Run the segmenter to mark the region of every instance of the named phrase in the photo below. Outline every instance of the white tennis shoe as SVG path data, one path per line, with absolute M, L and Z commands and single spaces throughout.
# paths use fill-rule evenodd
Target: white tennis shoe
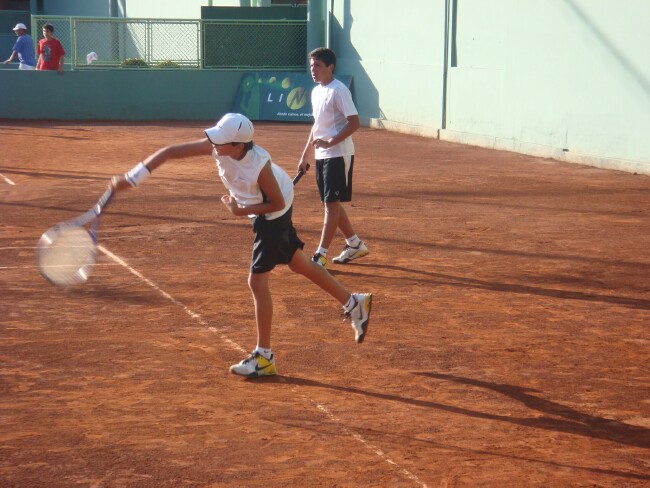
M 360 258 L 369 254 L 368 248 L 362 240 L 357 247 L 353 247 L 347 244 L 341 254 L 333 259 L 333 262 L 339 264 L 344 264 L 356 259 Z
M 230 371 L 235 374 L 241 375 L 250 378 L 262 376 L 271 376 L 277 373 L 275 365 L 275 361 L 272 355 L 271 359 L 267 359 L 259 353 L 254 351 L 249 357 L 230 367 Z
M 311 258 L 311 260 L 320 266 L 325 269 L 327 269 L 327 261 L 326 257 L 321 254 L 317 252 Z
M 358 343 L 362 343 L 366 335 L 369 322 L 369 318 L 371 310 L 372 300 L 372 294 L 368 293 L 356 293 L 352 294 L 355 304 L 351 310 L 347 312 L 344 310 L 345 317 L 351 320 L 352 327 L 355 332 L 355 341 Z

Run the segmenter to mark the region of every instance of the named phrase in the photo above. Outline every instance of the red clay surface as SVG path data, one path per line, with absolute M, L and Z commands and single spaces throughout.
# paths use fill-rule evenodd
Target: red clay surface
M 122 172 L 164 144 L 200 137 L 208 122 L 134 124 L 0 121 L 0 323 L 0 485 L 4 487 L 228 487 L 259 486 L 272 487 L 649 486 L 650 474 L 650 178 L 368 129 L 356 133 L 355 197 L 349 211 L 359 235 L 369 244 L 370 255 L 355 263 L 330 268 L 349 290 L 374 292 L 374 308 L 366 342 L 356 345 L 349 324 L 341 320 L 338 304 L 305 279 L 278 267 L 272 278 L 275 308 L 273 341 L 279 376 L 251 382 L 227 371 L 255 346 L 256 334 L 247 277 L 252 234 L 248 220 L 232 217 L 218 200 L 224 191 L 211 158 L 169 162 L 136 190 L 120 194 L 103 219 L 99 243 L 112 255 L 102 253 L 89 283 L 71 289 L 56 288 L 42 279 L 34 266 L 34 247 L 41 233 L 54 224 L 77 215 L 95 203 L 113 173 Z M 258 123 L 256 141 L 293 175 L 309 126 Z M 298 185 L 293 219 L 309 254 L 316 248 L 323 217 L 311 173 Z M 332 248 L 333 255 L 343 246 L 340 238 Z

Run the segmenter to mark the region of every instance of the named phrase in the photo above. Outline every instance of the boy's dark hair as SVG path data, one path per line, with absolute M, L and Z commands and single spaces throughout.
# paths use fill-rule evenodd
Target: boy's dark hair
M 54 32 L 54 26 L 51 24 L 47 23 L 43 25 L 43 28 L 47 30 L 52 33 Z
M 332 49 L 321 47 L 315 49 L 310 52 L 309 57 L 323 62 L 327 66 L 332 65 L 336 65 L 336 55 Z
M 244 146 L 244 155 L 248 153 L 254 146 L 254 142 L 253 141 L 249 141 L 251 142 L 242 143 Z M 235 145 L 240 144 L 240 143 L 234 142 L 230 144 L 234 146 Z

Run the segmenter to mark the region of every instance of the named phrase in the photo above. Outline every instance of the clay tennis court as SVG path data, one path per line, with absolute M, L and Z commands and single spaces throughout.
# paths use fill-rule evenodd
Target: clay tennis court
M 372 319 L 365 342 L 357 346 L 350 323 L 343 321 L 336 302 L 311 283 L 282 266 L 273 273 L 274 315 L 273 343 L 279 376 L 249 381 L 229 373 L 228 367 L 244 358 L 256 344 L 253 305 L 247 282 L 252 232 L 248 220 L 232 216 L 219 201 L 224 190 L 210 157 L 168 162 L 139 188 L 118 195 L 103 218 L 99 238 L 102 251 L 90 281 L 78 287 L 58 288 L 41 279 L 35 266 L 34 247 L 41 233 L 59 221 L 75 217 L 95 203 L 112 174 L 125 171 L 162 145 L 199 137 L 210 123 L 138 123 L 0 122 L 0 207 L 2 211 L 0 235 L 0 485 L 4 487 L 111 487 L 254 486 L 277 487 L 649 486 L 650 474 L 650 178 L 369 129 L 354 134 L 357 151 L 353 202 L 349 212 L 371 255 L 348 265 L 331 265 L 331 271 L 348 289 L 374 292 Z M 255 138 L 292 176 L 310 126 L 257 123 Z M 317 247 L 323 217 L 311 172 L 297 185 L 293 220 L 309 254 Z

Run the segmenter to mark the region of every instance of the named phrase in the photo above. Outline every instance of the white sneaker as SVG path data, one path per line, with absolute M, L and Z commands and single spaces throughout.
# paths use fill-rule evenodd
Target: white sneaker
M 357 247 L 353 247 L 347 244 L 341 254 L 333 259 L 333 263 L 342 264 L 347 263 L 355 259 L 360 258 L 369 254 L 368 248 L 362 240 Z
M 311 260 L 320 266 L 325 269 L 327 269 L 327 262 L 326 257 L 321 254 L 317 252 L 311 258 Z
M 263 356 L 257 352 L 254 351 L 250 356 L 239 363 L 231 366 L 230 370 L 232 373 L 248 377 L 270 376 L 276 374 L 275 361 L 273 355 L 269 361 Z
M 372 301 L 372 294 L 368 293 L 354 293 L 352 296 L 356 302 L 353 308 L 348 312 L 344 311 L 344 315 L 351 320 L 352 326 L 355 332 L 355 341 L 358 343 L 362 343 L 365 337 L 368 327 Z

